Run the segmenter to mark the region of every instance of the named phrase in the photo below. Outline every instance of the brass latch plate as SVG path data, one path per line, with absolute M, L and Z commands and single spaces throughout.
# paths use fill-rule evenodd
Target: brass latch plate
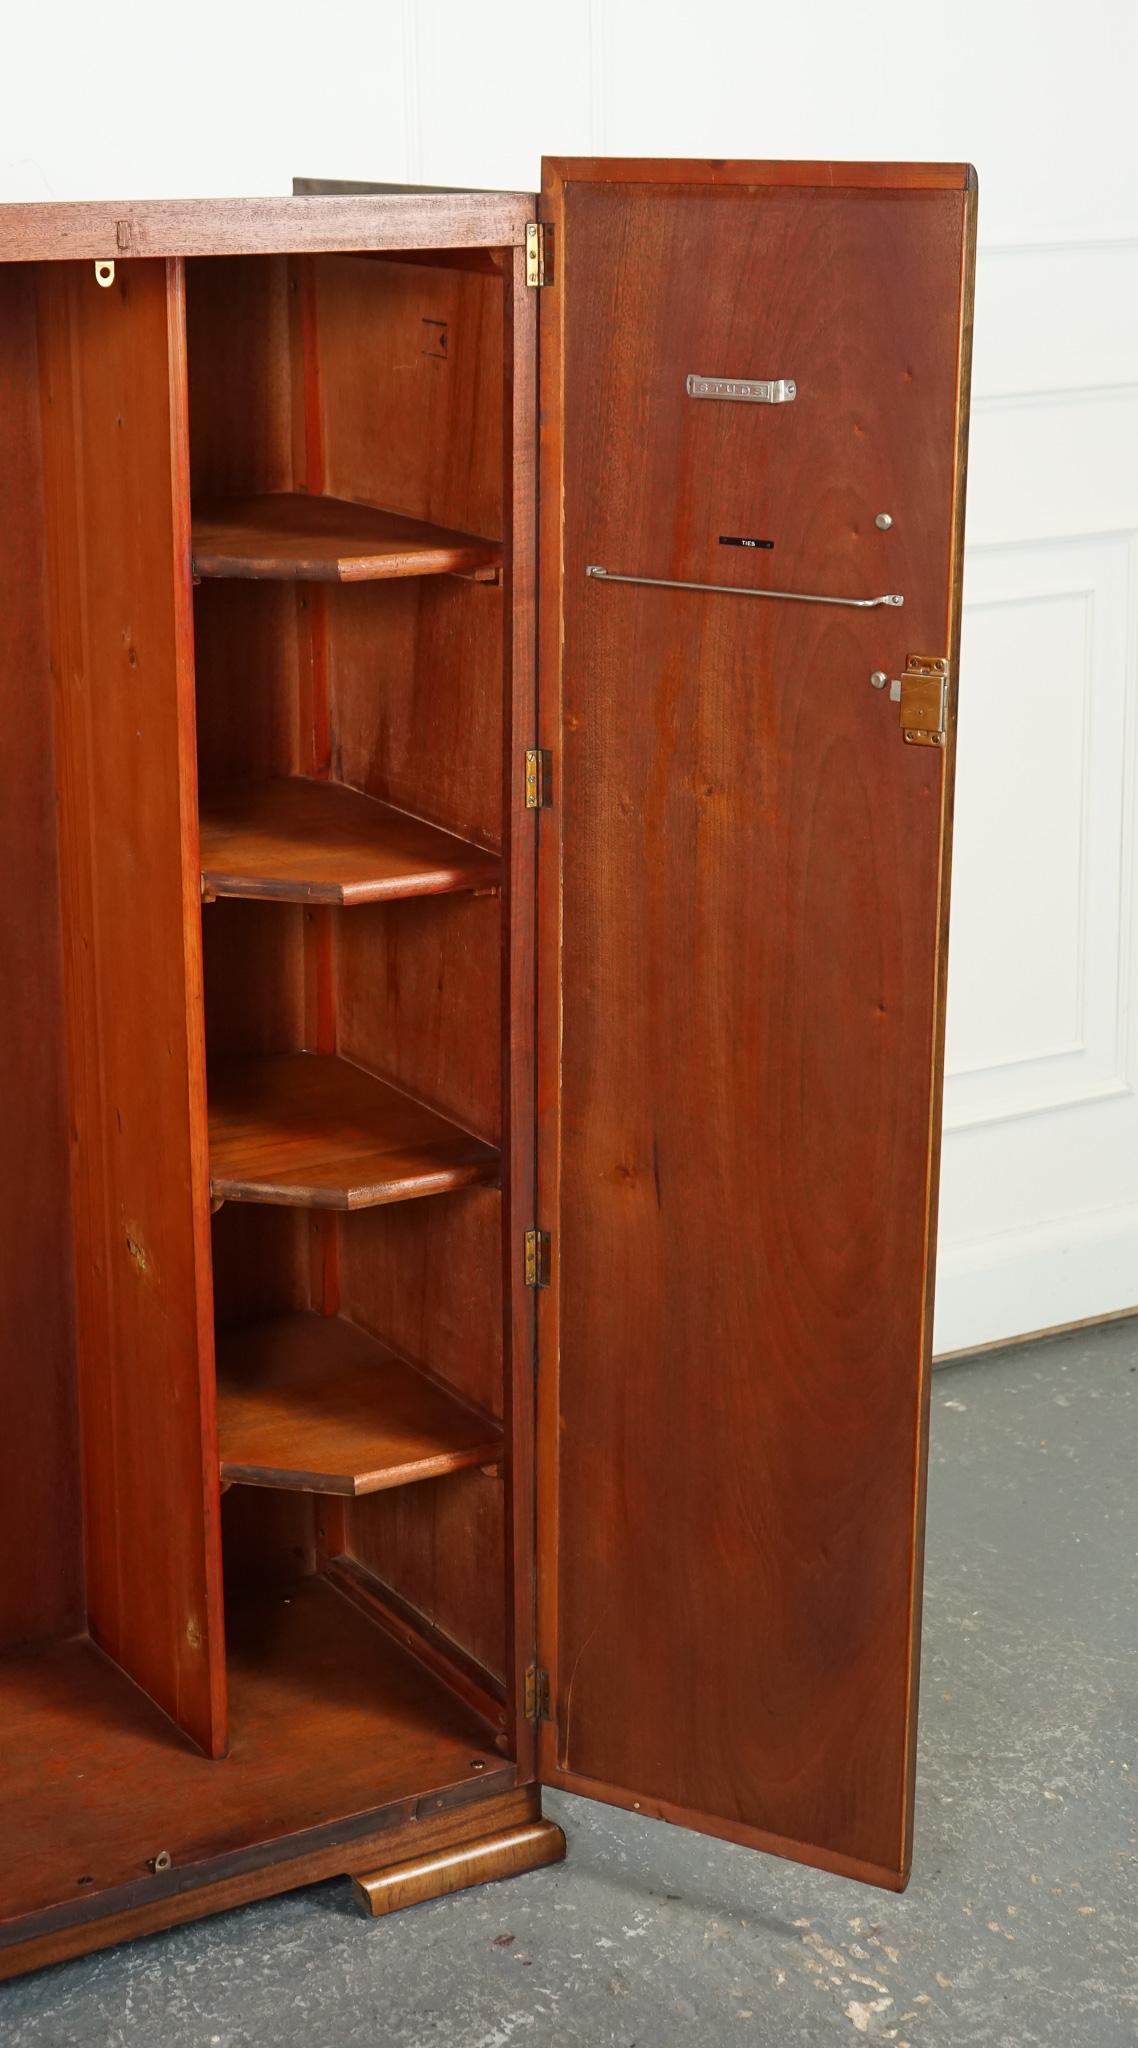
M 948 694 L 949 666 L 946 658 L 909 654 L 903 676 L 893 681 L 890 690 L 891 699 L 900 704 L 900 724 L 904 741 L 912 745 L 943 747 L 945 742 Z

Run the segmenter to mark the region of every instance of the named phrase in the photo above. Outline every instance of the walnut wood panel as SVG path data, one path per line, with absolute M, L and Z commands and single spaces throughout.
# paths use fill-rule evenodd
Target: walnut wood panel
M 113 201 L 1 205 L 0 210 L 0 261 L 115 258 L 127 270 L 129 257 L 170 257 L 266 255 L 276 252 L 366 251 L 456 245 L 491 247 L 522 244 L 526 220 L 532 217 L 533 194 L 412 192 L 238 199 Z
M 475 570 L 496 565 L 501 552 L 498 543 L 337 498 L 282 493 L 208 502 L 194 508 L 193 565 L 197 577 L 346 583 Z
M 153 261 L 103 290 L 86 264 L 44 269 L 40 279 L 40 332 L 70 1051 L 88 1615 L 93 1636 L 207 1753 L 224 1749 L 225 1712 L 212 1350 L 195 776 L 183 293 L 180 266 Z
M 306 265 L 317 372 L 314 400 L 319 417 L 325 491 L 336 497 L 390 507 L 410 517 L 473 534 L 500 535 L 503 531 L 504 288 L 501 274 L 478 274 L 428 263 L 368 262 L 350 257 L 328 257 Z
M 24 1938 L 0 1950 L 0 1980 L 88 1951 L 239 1906 L 255 1900 L 362 1870 L 372 1876 L 380 1868 L 441 1847 L 453 1848 L 540 1818 L 540 1794 L 532 1784 L 502 1793 L 498 1773 L 489 1787 L 473 1780 L 443 1793 L 392 1803 L 382 1816 L 367 1815 L 363 1831 L 335 1825 L 277 1841 L 267 1861 L 263 1845 L 219 1860 L 211 1867 L 150 1876 L 128 1889 L 136 1902 L 129 1905 L 100 1900 L 98 1917 L 74 1918 L 76 1908 L 58 1913 L 54 1931 Z
M 0 1314 L 4 1335 L 4 1427 L 0 1440 L 0 1556 L 20 1564 L 0 1572 L 0 1646 L 74 1630 L 83 1610 L 73 1315 L 66 1044 L 63 1021 L 62 956 L 36 343 L 35 274 L 0 271 L 0 485 L 7 566 L 0 615 L 0 742 L 4 779 L 0 816 L 0 866 L 7 882 L 0 896 L 0 951 L 9 992 L 0 1012 L 0 1125 L 3 1129 L 4 1172 L 0 1182 Z
M 407 1800 L 424 1813 L 479 1778 L 505 1790 L 514 1775 L 492 1744 L 492 1730 L 318 1577 L 228 1603 L 232 1713 L 230 1751 L 222 1764 L 198 1756 L 115 1667 L 85 1639 L 9 1655 L 0 1668 L 0 1724 L 6 1765 L 0 1797 L 5 1858 L 0 1887 L 0 1944 L 82 1913 L 139 1905 L 157 1889 L 148 1861 L 166 1851 L 174 1884 L 209 1875 L 209 1865 L 254 1850 L 257 1863 L 270 1865 L 288 1850 L 287 1838 L 311 1829 L 335 1830 L 344 1869 L 353 1867 L 351 1833 L 373 1833 L 390 1804 Z
M 355 1895 L 363 1910 L 374 1917 L 487 1882 L 547 1866 L 565 1857 L 564 1831 L 553 1821 L 542 1820 L 508 1829 L 465 1846 L 420 1855 L 400 1865 L 360 1875 L 354 1882 Z
M 903 745 L 895 706 L 868 686 L 874 668 L 899 676 L 908 650 L 954 656 L 962 334 L 968 317 L 970 193 L 964 171 L 863 179 L 864 190 L 766 183 L 745 166 L 660 167 L 609 184 L 577 163 L 551 170 L 542 216 L 553 221 L 558 283 L 543 293 L 543 548 L 561 590 L 543 610 L 543 742 L 553 749 L 557 816 L 543 822 L 541 1219 L 555 1234 L 555 1285 L 542 1300 L 542 1661 L 551 1667 L 554 1723 L 542 1729 L 542 1776 L 896 1886 L 909 1870 L 926 1402 L 949 751 Z M 905 607 L 879 613 L 596 583 L 589 563 L 627 574 L 837 593 L 904 592 Z M 693 401 L 689 373 L 795 379 L 796 401 L 776 406 Z M 719 545 L 722 534 L 771 539 L 759 553 Z
M 355 1496 L 434 1477 L 500 1457 L 501 1431 L 415 1367 L 345 1319 L 308 1313 L 247 1326 L 223 1336 L 218 1349 L 218 1428 L 222 1478 L 243 1484 Z
M 290 260 L 280 256 L 246 260 L 190 261 L 186 266 L 189 410 L 191 441 L 191 485 L 193 499 L 240 497 L 251 493 L 288 492 L 298 487 L 293 471 L 293 400 L 290 367 L 290 336 L 294 311 Z
M 338 1042 L 343 1055 L 374 1071 L 492 1143 L 498 1143 L 501 1122 L 502 1040 L 502 907 L 499 889 L 493 895 L 472 900 L 470 895 L 437 897 L 367 911 L 339 914 L 336 950 Z
M 302 1492 L 235 1485 L 225 1488 L 222 1500 L 222 1519 L 226 1610 L 236 1601 L 269 1594 L 289 1595 L 295 1582 L 318 1571 L 322 1560 L 322 1526 L 340 1505 L 330 1497 L 318 1497 Z
M 352 1503 L 347 1515 L 348 1553 L 384 1587 L 390 1587 L 411 1610 L 501 1682 L 507 1669 L 507 1565 L 503 1483 L 500 1474 L 474 1470 L 367 1497 Z
M 305 1309 L 313 1305 L 311 1290 L 311 1244 L 324 1219 L 300 1210 L 225 1202 L 212 1219 L 212 1259 L 217 1329 Z
M 372 1621 L 399 1642 L 490 1725 L 496 1728 L 495 1745 L 505 1753 L 511 1753 L 504 1683 L 388 1586 L 383 1586 L 341 1548 L 331 1549 L 333 1515 L 327 1512 L 338 1504 L 326 1497 L 316 1504 L 327 1551 L 321 1568 L 328 1583 L 354 1603 Z M 348 1518 L 346 1507 L 340 1521 Z
M 466 1399 L 500 1417 L 503 1413 L 503 1317 L 502 1196 L 496 1188 L 472 1187 L 429 1202 L 390 1205 L 345 1217 L 342 1224 L 340 1285 L 343 1311 L 406 1355 L 420 1360 Z
M 281 1055 L 224 1065 L 211 1072 L 209 1112 L 211 1186 L 214 1198 L 348 1210 L 433 1194 L 497 1176 L 497 1151 L 402 1092 L 344 1060 L 303 1053 Z
M 494 854 L 340 784 L 297 777 L 260 782 L 222 785 L 203 794 L 201 825 L 203 888 L 210 895 L 355 905 L 487 887 L 500 880 L 500 864 Z
M 306 933 L 311 914 L 297 904 L 249 903 L 222 900 L 205 906 L 202 917 L 207 1048 L 211 1068 L 236 1059 L 305 1049 L 309 1029 Z
M 311 586 L 218 582 L 199 585 L 194 601 L 200 775 L 203 787 L 246 779 L 289 778 L 307 769 L 304 704 L 311 659 L 298 631 L 298 609 L 303 615 L 312 596 Z
M 332 772 L 341 780 L 472 841 L 498 848 L 503 844 L 503 665 L 506 625 L 503 589 L 434 577 L 328 592 L 328 677 L 332 739 Z

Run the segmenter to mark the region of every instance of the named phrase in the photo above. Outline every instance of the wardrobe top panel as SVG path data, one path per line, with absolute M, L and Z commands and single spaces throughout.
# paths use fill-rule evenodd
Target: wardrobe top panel
M 0 262 L 70 259 L 112 260 L 136 257 L 238 256 L 252 254 L 513 246 L 524 243 L 526 221 L 535 217 L 535 197 L 526 193 L 409 193 L 304 194 L 248 199 L 101 201 L 0 205 Z

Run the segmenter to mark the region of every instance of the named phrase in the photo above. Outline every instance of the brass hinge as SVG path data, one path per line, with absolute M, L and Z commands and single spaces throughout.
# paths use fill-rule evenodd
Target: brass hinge
M 552 283 L 551 232 L 545 223 L 527 221 L 525 233 L 526 267 L 526 282 L 528 287 L 543 287 Z
M 945 743 L 948 699 L 949 666 L 947 658 L 909 654 L 903 676 L 890 682 L 890 699 L 900 704 L 900 724 L 904 741 L 912 745 L 943 747 Z
M 551 1243 L 550 1234 L 534 1228 L 526 1229 L 524 1243 L 524 1274 L 526 1287 L 544 1287 L 549 1285 L 550 1273 Z
M 525 804 L 527 809 L 536 809 L 550 806 L 552 799 L 551 757 L 548 750 L 534 748 L 525 751 Z
M 527 1670 L 525 1676 L 524 1708 L 526 1720 L 537 1721 L 550 1719 L 550 1684 L 548 1672 L 532 1664 Z

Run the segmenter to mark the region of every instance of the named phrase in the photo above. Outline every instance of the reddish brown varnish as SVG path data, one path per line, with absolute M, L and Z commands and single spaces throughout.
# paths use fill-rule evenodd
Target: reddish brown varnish
M 544 196 L 312 189 L 290 200 L 0 208 L 0 454 L 13 578 L 0 620 L 5 957 L 21 999 L 6 1008 L 0 1298 L 5 1416 L 0 1607 L 0 1976 L 331 1874 L 352 1874 L 377 1912 L 556 1858 L 562 1837 L 539 1813 L 542 1780 L 888 1885 L 908 1874 L 952 749 L 909 749 L 870 670 L 956 649 L 975 183 L 961 166 L 593 162 L 550 165 Z M 904 591 L 903 611 L 818 610 L 588 580 L 589 563 L 630 574 L 840 592 Z M 793 405 L 692 403 L 688 374 L 796 378 Z M 551 1286 L 525 1285 L 524 1232 L 551 1233 Z M 526 285 L 525 222 L 541 218 L 551 282 Z M 526 809 L 524 751 L 548 750 L 547 808 Z M 727 533 L 773 538 L 771 551 L 719 548 Z
M 441 1192 L 496 1176 L 498 1161 L 494 1149 L 461 1130 L 403 1092 L 343 1059 L 303 1052 L 215 1067 L 210 1092 L 210 1185 L 215 1200 L 242 1200 L 317 1208 L 354 1209 Z
M 201 859 L 204 894 L 339 905 L 389 901 L 408 897 L 493 887 L 500 882 L 500 862 L 495 855 L 339 783 L 294 777 L 230 785 L 202 794 Z
M 306 1312 L 243 1326 L 227 1332 L 218 1348 L 218 1428 L 222 1478 L 226 1481 L 326 1494 L 360 1495 L 493 1461 L 501 1453 L 501 1430 L 439 1384 L 345 1319 Z
M 544 393 L 543 564 L 558 593 L 543 612 L 542 739 L 557 764 L 557 809 L 541 851 L 546 922 L 539 961 L 542 1048 L 539 1214 L 555 1236 L 556 1283 L 542 1302 L 541 1660 L 551 1672 L 552 1718 L 541 1730 L 542 1777 L 895 1886 L 909 1875 L 935 1182 L 952 750 L 903 745 L 895 709 L 868 686 L 873 669 L 900 676 L 909 649 L 957 659 L 963 350 L 970 313 L 972 191 L 963 172 L 949 179 L 754 182 L 738 167 L 705 179 L 641 182 L 630 167 L 551 164 L 542 205 L 564 257 L 564 288 L 542 300 L 542 337 L 558 381 Z M 904 608 L 856 609 L 596 582 L 588 565 L 649 577 L 852 596 L 903 592 Z M 797 398 L 779 405 L 692 401 L 689 373 L 794 379 Z M 770 538 L 770 551 L 721 546 L 721 535 Z
M 351 582 L 468 571 L 492 567 L 500 556 L 498 545 L 353 502 L 298 494 L 278 494 L 204 504 L 194 515 L 192 547 L 195 576 L 260 580 Z

